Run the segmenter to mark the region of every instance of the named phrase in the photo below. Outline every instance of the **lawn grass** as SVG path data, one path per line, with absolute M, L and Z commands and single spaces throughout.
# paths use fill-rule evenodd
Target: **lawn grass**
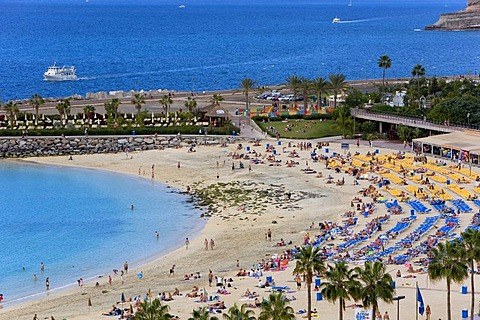
M 287 121 L 275 121 L 265 122 L 258 121 L 257 123 L 263 131 L 267 131 L 269 135 L 275 136 L 277 131 L 279 132 L 281 138 L 299 139 L 308 139 L 342 135 L 341 129 L 334 126 L 334 120 L 316 120 L 290 119 Z M 286 126 L 290 124 L 290 131 L 285 131 Z M 272 127 L 276 130 L 268 130 L 266 129 Z

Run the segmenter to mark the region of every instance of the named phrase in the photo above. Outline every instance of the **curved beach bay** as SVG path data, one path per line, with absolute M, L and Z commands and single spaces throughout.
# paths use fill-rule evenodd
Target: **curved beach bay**
M 247 169 L 231 171 L 232 160 L 227 154 L 235 149 L 235 144 L 225 148 L 214 146 L 199 146 L 196 153 L 188 153 L 186 148 L 132 153 L 133 159 L 125 160 L 125 154 L 111 154 L 76 156 L 70 162 L 67 157 L 34 158 L 28 160 L 51 165 L 73 166 L 108 170 L 138 176 L 138 167 L 147 168 L 145 175 L 141 175 L 147 182 L 151 179 L 149 169 L 155 164 L 155 179 L 181 190 L 186 190 L 188 186 L 195 189 L 208 188 L 219 183 L 225 186 L 219 189 L 230 190 L 237 188 L 237 194 L 243 194 L 246 189 L 257 190 L 265 196 L 256 197 L 256 205 L 261 209 L 241 211 L 240 205 L 216 200 L 219 210 L 210 218 L 198 237 L 193 236 L 189 250 L 181 247 L 159 258 L 131 270 L 122 285 L 118 277 L 114 277 L 113 284 L 109 285 L 106 277 L 100 280 L 100 287 L 96 288 L 92 282 L 82 288 L 76 287 L 0 311 L 0 318 L 30 319 L 36 312 L 40 318 L 51 316 L 72 319 L 105 319 L 100 313 L 109 311 L 112 304 L 120 301 L 121 292 L 128 298 L 139 294 L 143 296 L 150 288 L 155 296 L 159 292 L 172 292 L 177 287 L 184 293 L 195 285 L 208 288 L 206 276 L 210 268 L 218 276 L 231 275 L 237 271 L 236 262 L 238 258 L 240 266 L 246 268 L 262 258 L 278 252 L 279 248 L 273 248 L 271 243 L 265 243 L 265 230 L 271 227 L 275 241 L 281 238 L 299 243 L 312 220 L 335 218 L 343 206 L 348 207 L 349 191 L 326 188 L 323 180 L 312 182 L 284 167 L 255 166 L 250 174 Z M 172 313 L 179 315 L 181 319 L 186 319 L 196 304 L 183 297 L 179 297 L 169 304 Z M 294 196 L 303 198 L 285 208 L 284 193 L 293 190 Z M 217 245 L 214 251 L 203 249 L 203 238 L 215 239 Z M 183 275 L 200 272 L 203 276 L 200 280 L 184 281 Z M 125 243 L 119 245 L 117 249 L 130 252 L 136 249 Z M 237 292 L 226 298 L 238 299 L 242 287 L 249 284 L 241 282 Z M 169 277 L 169 269 L 175 264 L 175 277 Z M 141 270 L 144 275 L 142 280 L 138 279 L 136 275 Z M 282 275 L 286 280 L 290 278 L 289 272 Z M 94 306 L 88 307 L 88 297 Z M 178 161 L 182 167 L 177 168 Z
M 13 162 L 0 163 L 0 187 L 3 191 L 0 196 L 2 207 L 0 211 L 2 243 L 2 253 L 0 257 L 0 273 L 1 285 L 0 292 L 4 294 L 7 304 L 45 296 L 45 278 L 50 277 L 51 292 L 76 284 L 77 279 L 97 281 L 99 275 L 111 274 L 113 269 L 120 269 L 126 260 L 133 266 L 152 260 L 169 249 L 182 243 L 182 239 L 200 229 L 202 224 L 199 211 L 192 208 L 186 197 L 160 183 L 130 175 L 121 175 L 107 171 Z M 45 263 L 45 272 L 40 270 L 40 262 Z M 161 236 L 157 241 L 155 231 L 159 232 Z
M 195 153 L 190 153 L 184 148 L 132 153 L 133 159 L 125 160 L 125 154 L 104 154 L 77 156 L 70 162 L 66 156 L 30 159 L 29 160 L 50 165 L 75 166 L 95 169 L 99 168 L 137 176 L 139 166 L 147 168 L 145 175 L 141 174 L 145 181 L 150 181 L 149 167 L 155 163 L 155 179 L 181 190 L 186 190 L 188 186 L 197 193 L 209 189 L 216 205 L 216 211 L 199 234 L 191 237 L 191 244 L 188 250 L 183 246 L 143 265 L 132 268 L 125 278 L 125 283 L 121 284 L 118 276 L 114 276 L 112 285 L 104 278 L 99 280 L 99 288 L 89 281 L 83 288 L 75 287 L 50 294 L 26 303 L 7 307 L 0 311 L 0 319 L 10 319 L 31 320 L 34 312 L 42 319 L 52 316 L 56 319 L 80 320 L 107 319 L 102 313 L 110 310 L 113 304 L 121 306 L 120 299 L 122 292 L 127 299 L 139 295 L 143 298 L 150 289 L 155 297 L 160 292 L 172 293 L 177 287 L 184 295 L 174 297 L 174 301 L 166 302 L 172 313 L 186 320 L 191 313 L 192 309 L 206 305 L 184 296 L 195 285 L 214 294 L 215 288 L 209 288 L 206 275 L 210 268 L 216 277 L 234 277 L 233 287 L 227 289 L 231 294 L 220 296 L 227 306 L 248 302 L 241 295 L 247 288 L 258 292 L 261 298 L 268 297 L 268 291 L 254 287 L 259 282 L 255 278 L 235 276 L 239 268 L 249 268 L 258 261 L 301 243 L 306 232 L 316 232 L 308 227 L 321 221 L 342 221 L 341 214 L 351 209 L 351 199 L 358 194 L 359 189 L 368 186 L 369 181 L 362 181 L 360 186 L 353 185 L 351 177 L 326 169 L 323 163 L 311 163 L 309 151 L 301 151 L 294 146 L 287 148 L 286 153 L 276 154 L 281 160 L 290 160 L 288 153 L 295 148 L 299 154 L 297 167 L 261 165 L 252 165 L 252 171 L 238 169 L 239 160 L 232 160 L 231 153 L 237 151 L 237 145 L 233 144 L 227 147 L 211 146 L 199 146 Z M 417 278 L 396 278 L 397 294 L 407 296 L 402 303 L 402 319 L 412 319 L 412 314 L 406 311 L 415 309 L 415 281 L 419 283 L 425 302 L 432 307 L 432 319 L 445 316 L 445 283 L 441 282 L 432 285 L 424 274 L 417 274 Z M 469 295 L 460 294 L 461 283 L 452 286 L 453 312 L 456 316 L 469 305 Z M 295 288 L 292 272 L 294 262 L 284 272 L 270 271 L 277 284 Z M 325 301 L 314 301 L 313 307 L 321 310 L 323 319 L 334 319 L 338 313 L 338 304 L 332 304 Z M 295 311 L 306 307 L 306 292 L 303 288 L 292 293 L 297 300 L 290 302 Z M 302 169 L 307 163 L 323 175 L 322 179 L 305 173 Z M 331 174 L 335 180 L 344 177 L 347 182 L 342 186 L 326 183 L 326 177 Z M 139 250 L 126 243 L 122 243 L 117 246 L 118 251 L 133 253 Z M 396 305 L 381 303 L 380 308 L 393 316 L 396 311 Z M 204 250 L 204 238 L 216 240 L 215 250 Z M 264 155 L 265 143 L 274 143 L 267 140 L 257 147 L 247 142 L 243 143 Z M 184 274 L 190 274 L 200 272 L 203 276 L 199 279 L 184 281 Z M 405 273 L 405 267 L 390 264 L 387 269 L 393 276 L 399 268 Z M 402 219 L 403 215 L 397 215 L 384 227 L 389 228 Z M 342 152 L 339 143 L 330 143 L 330 152 Z M 250 200 L 229 201 L 224 195 L 241 198 L 248 195 Z M 273 246 L 281 239 L 294 244 L 283 247 Z M 271 242 L 267 241 L 264 234 L 268 227 L 273 233 Z M 363 144 L 357 150 L 363 154 L 373 149 Z M 469 215 L 462 215 L 461 226 L 468 225 Z M 377 216 L 386 214 L 386 207 L 379 205 Z M 370 217 L 359 217 L 361 228 Z M 292 192 L 292 201 L 285 201 L 284 195 Z M 169 276 L 169 268 L 175 266 L 175 276 Z M 353 317 L 353 309 L 348 308 L 345 316 Z M 136 273 L 143 270 L 144 277 L 138 280 Z M 396 151 L 380 148 L 382 154 Z M 236 167 L 232 172 L 232 161 Z M 122 307 L 129 308 L 128 302 Z M 90 298 L 92 306 L 87 306 Z

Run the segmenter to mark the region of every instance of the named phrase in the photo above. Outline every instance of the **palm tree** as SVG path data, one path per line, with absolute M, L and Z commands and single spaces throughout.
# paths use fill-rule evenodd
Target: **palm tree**
M 344 74 L 338 73 L 334 74 L 330 74 L 329 77 L 329 88 L 334 94 L 334 108 L 336 108 L 337 104 L 337 97 L 339 93 L 347 88 L 348 86 L 346 82 L 346 78 Z
M 295 319 L 294 311 L 292 307 L 288 306 L 289 300 L 281 293 L 270 293 L 268 300 L 263 300 L 260 306 L 261 310 L 258 320 L 291 320 Z
M 470 228 L 460 234 L 463 239 L 459 244 L 462 251 L 460 256 L 464 257 L 471 271 L 470 275 L 471 285 L 471 312 L 470 319 L 473 320 L 474 319 L 475 297 L 475 282 L 474 278 L 475 274 L 473 271 L 475 262 L 480 260 L 480 231 Z
M 447 241 L 444 243 L 439 243 L 437 247 L 433 248 L 431 251 L 433 258 L 428 267 L 428 277 L 434 282 L 438 281 L 442 279 L 446 279 L 447 285 L 447 320 L 452 320 L 451 311 L 451 296 L 450 291 L 452 282 L 459 283 L 468 277 L 468 269 L 465 258 L 461 256 L 462 252 L 461 248 L 457 242 L 451 242 Z
M 253 316 L 254 312 L 252 310 L 248 310 L 246 304 L 244 304 L 239 308 L 236 303 L 231 307 L 230 307 L 227 313 L 223 314 L 223 319 L 228 320 L 255 320 L 255 317 Z
M 301 86 L 302 78 L 297 76 L 298 75 L 291 75 L 285 80 L 287 81 L 287 85 L 293 92 L 294 97 L 294 101 L 296 101 L 296 98 Z
M 121 103 L 119 99 L 117 98 L 113 98 L 111 102 L 105 102 L 104 104 L 105 112 L 106 110 L 107 114 L 110 114 L 114 116 L 114 122 L 117 123 L 118 113 L 118 109 Z
M 8 101 L 7 103 L 3 105 L 3 109 L 5 110 L 7 118 L 8 118 L 11 128 L 15 127 L 14 126 L 14 123 L 15 117 L 18 113 L 19 111 L 17 103 L 14 101 Z
M 419 100 L 419 105 L 420 103 L 420 77 L 422 77 L 424 76 L 426 72 L 425 68 L 422 65 L 418 64 L 416 65 L 415 65 L 411 72 L 411 74 L 412 76 L 417 78 L 417 92 Z
M 95 108 L 93 105 L 86 105 L 83 109 L 85 115 L 91 116 L 89 115 L 93 113 L 94 113 L 96 109 Z
M 137 110 L 137 116 L 139 117 L 140 115 L 142 104 L 145 104 L 145 99 L 144 95 L 137 93 L 136 93 L 132 99 L 131 102 Z
M 165 305 L 161 305 L 160 301 L 157 299 L 155 299 L 150 302 L 146 300 L 141 303 L 140 307 L 141 311 L 138 311 L 135 315 L 134 320 L 164 320 L 171 319 L 172 316 L 168 313 L 169 306 Z
M 308 102 L 310 90 L 312 89 L 312 84 L 311 80 L 304 78 L 301 79 L 301 84 L 300 84 L 303 96 L 304 96 L 304 107 L 305 111 L 307 110 L 308 106 Z
M 352 123 L 353 123 L 350 111 L 350 107 L 344 105 L 335 109 L 332 115 L 335 121 L 335 127 L 340 129 L 341 130 L 342 130 L 343 137 L 345 138 L 347 134 L 352 128 Z
M 163 106 L 165 115 L 168 116 L 168 111 L 170 106 L 173 102 L 172 98 L 168 95 L 163 95 L 159 102 Z
M 307 246 L 300 249 L 298 254 L 296 258 L 296 265 L 293 271 L 294 274 L 302 274 L 304 275 L 307 288 L 307 316 L 308 320 L 312 319 L 311 318 L 311 287 L 313 280 L 314 274 L 323 272 L 325 269 L 324 263 L 320 256 L 320 247 Z
M 384 94 L 385 86 L 385 74 L 387 69 L 391 67 L 391 60 L 389 56 L 387 55 L 381 55 L 377 63 L 379 67 L 383 69 L 382 78 L 382 90 L 381 94 L 382 98 L 382 101 L 384 101 L 383 94 Z
M 64 123 L 67 118 L 70 113 L 71 106 L 70 102 L 70 99 L 63 99 L 57 104 L 56 108 L 58 111 Z
M 391 285 L 392 281 L 391 275 L 386 272 L 386 267 L 383 263 L 376 261 L 374 262 L 366 261 L 363 269 L 357 269 L 359 274 L 359 279 L 361 280 L 362 284 L 359 291 L 359 297 L 365 307 L 373 306 L 373 315 L 375 315 L 378 308 L 378 301 L 382 300 L 388 303 L 392 302 L 394 290 Z
M 312 82 L 312 89 L 316 92 L 317 98 L 317 102 L 319 108 L 323 102 L 322 101 L 322 95 L 327 92 L 328 86 L 328 81 L 323 77 L 316 77 Z
M 35 121 L 35 125 L 39 124 L 38 123 L 39 111 L 40 106 L 44 104 L 45 102 L 42 96 L 36 93 L 34 94 L 33 94 L 30 100 L 30 104 L 34 107 L 35 111 L 35 116 L 36 114 Z
M 224 101 L 224 97 L 219 94 L 215 94 L 217 93 L 213 94 L 213 95 L 211 99 L 212 104 L 215 105 L 219 105 L 220 103 L 220 101 Z
M 249 109 L 249 91 L 255 87 L 256 86 L 256 82 L 250 78 L 244 78 L 241 82 L 241 87 L 245 96 L 246 105 L 246 109 Z
M 343 320 L 343 314 L 345 310 L 345 300 L 352 299 L 356 300 L 359 296 L 359 291 L 361 286 L 357 278 L 358 278 L 357 269 L 349 269 L 348 265 L 344 262 L 338 262 L 333 266 L 329 266 L 329 267 L 325 274 L 328 282 L 323 282 L 320 286 L 322 295 L 324 296 L 327 301 L 335 303 L 335 301 L 339 300 L 339 320 Z
M 195 98 L 190 97 L 189 96 L 185 102 L 184 101 L 184 106 L 186 107 L 189 112 L 193 114 L 193 113 L 196 109 L 197 105 L 197 102 Z
M 210 316 L 209 311 L 204 307 L 201 308 L 193 310 L 192 315 L 193 316 L 187 319 L 189 320 L 218 320 L 218 318 L 214 316 Z

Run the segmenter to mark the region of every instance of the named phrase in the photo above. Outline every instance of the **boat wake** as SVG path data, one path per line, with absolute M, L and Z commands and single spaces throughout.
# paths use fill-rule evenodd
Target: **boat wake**
M 109 74 L 94 76 L 89 76 L 79 77 L 78 80 L 86 80 L 109 79 L 113 79 L 129 77 L 139 77 L 151 75 L 159 75 L 167 73 L 173 73 L 195 71 L 202 70 L 223 69 L 234 66 L 250 66 L 261 65 L 263 69 L 266 64 L 270 67 L 274 67 L 277 63 L 278 64 L 284 63 L 295 59 L 299 57 L 297 55 L 295 58 L 291 57 L 287 57 L 271 59 L 245 62 L 220 64 L 204 66 L 190 67 L 186 67 L 163 70 L 150 71 L 138 72 L 127 73 Z
M 372 21 L 379 20 L 379 18 L 374 18 L 370 19 L 366 19 L 352 20 L 343 20 L 337 23 L 343 24 L 356 23 L 360 23 Z

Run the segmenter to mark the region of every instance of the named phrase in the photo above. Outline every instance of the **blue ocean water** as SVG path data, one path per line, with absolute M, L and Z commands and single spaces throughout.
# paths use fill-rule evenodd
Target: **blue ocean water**
M 251 77 L 263 85 L 283 83 L 289 75 L 295 74 L 312 78 L 339 71 L 345 73 L 348 79 L 381 78 L 381 72 L 376 63 L 380 55 L 389 54 L 393 64 L 387 73 L 388 78 L 409 76 L 414 64 L 422 64 L 429 75 L 477 74 L 480 70 L 480 32 L 424 32 L 424 26 L 435 22 L 441 13 L 456 11 L 465 7 L 466 0 L 416 1 L 395 1 L 353 0 L 353 7 L 347 7 L 348 0 L 312 0 L 307 3 L 295 1 L 211 1 L 206 0 L 164 1 L 104 1 L 98 0 L 42 1 L 0 0 L 0 100 L 30 97 L 35 91 L 45 96 L 60 96 L 105 90 L 156 89 L 164 88 L 195 91 L 238 87 L 242 78 Z M 75 65 L 81 80 L 73 82 L 47 83 L 42 80 L 42 74 L 54 61 L 58 64 Z M 330 23 L 336 15 L 344 22 L 339 24 Z M 183 10 L 178 7 L 182 2 L 187 6 Z
M 4 294 L 6 302 L 13 302 L 45 294 L 45 278 L 50 276 L 51 288 L 55 290 L 76 282 L 78 278 L 96 279 L 98 275 L 111 274 L 113 269 L 121 269 L 125 260 L 134 266 L 163 254 L 169 249 L 182 243 L 185 237 L 199 230 L 202 226 L 198 210 L 194 210 L 187 202 L 184 196 L 167 189 L 164 185 L 134 176 L 122 175 L 103 171 L 5 162 L 0 164 L 0 222 L 1 247 L 0 252 L 0 293 Z M 40 271 L 40 262 L 45 263 L 45 272 Z M 155 231 L 159 231 L 160 239 L 156 240 Z M 136 207 L 132 211 L 131 203 Z M 37 281 L 32 277 L 37 274 Z

